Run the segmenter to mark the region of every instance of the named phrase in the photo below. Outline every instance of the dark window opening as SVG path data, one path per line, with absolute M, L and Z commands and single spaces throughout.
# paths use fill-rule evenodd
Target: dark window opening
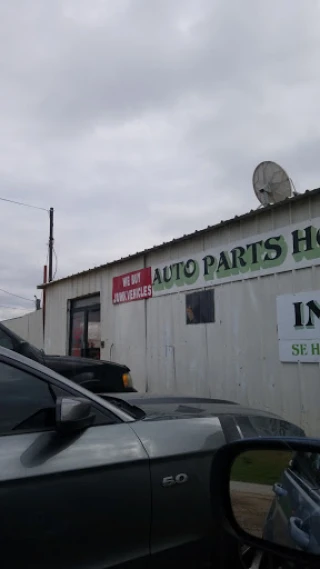
M 100 359 L 101 335 L 101 323 L 100 294 L 95 296 L 78 299 L 71 301 L 70 322 L 69 355 L 89 358 Z
M 211 323 L 215 321 L 214 298 L 214 289 L 208 289 L 186 294 L 186 324 L 192 324 Z

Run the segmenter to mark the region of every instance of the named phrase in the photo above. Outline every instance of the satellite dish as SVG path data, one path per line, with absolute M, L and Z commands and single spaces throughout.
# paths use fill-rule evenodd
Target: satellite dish
M 264 161 L 259 164 L 254 171 L 252 180 L 253 186 L 256 196 L 262 205 L 265 206 L 279 202 L 291 197 L 295 192 L 293 190 L 293 183 L 284 169 L 276 163 L 271 161 Z

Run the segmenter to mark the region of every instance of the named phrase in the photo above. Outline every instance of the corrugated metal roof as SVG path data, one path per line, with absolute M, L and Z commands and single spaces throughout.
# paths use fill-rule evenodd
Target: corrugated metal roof
M 320 188 L 312 190 L 308 190 L 303 193 L 274 204 L 259 209 L 251 210 L 246 213 L 218 223 L 200 230 L 196 230 L 193 232 L 152 247 L 109 262 L 93 268 L 84 270 L 53 281 L 49 283 L 38 285 L 37 289 L 41 289 L 49 287 L 66 280 L 86 275 L 95 271 L 98 271 L 114 265 L 123 263 L 128 261 L 164 248 L 190 239 L 195 236 L 200 236 L 213 230 L 217 230 L 230 224 L 241 222 L 257 215 L 261 215 L 268 211 L 281 208 L 289 203 L 294 203 L 320 194 Z

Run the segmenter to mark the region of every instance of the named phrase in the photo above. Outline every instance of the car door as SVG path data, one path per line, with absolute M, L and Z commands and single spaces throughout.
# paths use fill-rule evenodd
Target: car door
M 279 482 L 274 485 L 273 490 L 275 494 L 275 499 L 272 510 L 272 515 L 269 515 L 269 525 L 273 533 L 273 539 L 279 543 L 288 547 L 303 550 L 310 546 L 311 528 L 312 524 L 318 527 L 319 506 L 320 502 L 318 488 L 319 481 L 315 476 L 310 459 L 316 456 L 311 453 L 297 453 L 288 467 L 284 471 Z M 315 541 L 312 547 L 318 547 L 319 535 L 313 536 Z
M 61 435 L 55 429 L 55 397 L 60 396 L 70 397 L 70 390 L 50 377 L 14 360 L 0 355 L 0 548 L 2 559 L 7 559 L 10 567 L 32 567 L 68 569 L 90 567 L 97 569 L 124 565 L 128 560 L 135 561 L 140 568 L 149 554 L 149 539 L 151 508 L 150 482 L 148 457 L 138 438 L 127 423 L 122 422 L 106 410 L 94 404 L 95 424 L 83 432 L 70 435 Z
M 272 506 L 268 515 L 266 524 L 267 530 L 264 537 L 271 541 L 275 541 L 280 544 L 289 547 L 296 547 L 292 542 L 290 534 L 289 520 L 295 511 L 295 506 L 299 492 L 299 481 L 296 476 L 292 473 L 291 469 L 287 467 L 282 474 L 278 482 L 273 485 L 274 500 Z
M 320 549 L 320 533 L 319 529 L 320 501 L 319 491 L 320 477 L 320 456 L 315 453 L 302 453 L 295 461 L 292 465 L 291 478 L 288 477 L 291 483 L 291 488 L 287 483 L 288 496 L 290 496 L 290 501 L 292 509 L 292 513 L 289 519 L 289 531 L 292 544 L 291 546 L 319 555 Z

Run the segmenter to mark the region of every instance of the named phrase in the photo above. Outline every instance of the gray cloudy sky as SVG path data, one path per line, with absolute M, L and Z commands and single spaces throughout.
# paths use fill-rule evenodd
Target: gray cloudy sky
M 252 171 L 257 163 L 266 159 L 277 160 L 287 169 L 300 191 L 320 186 L 319 156 L 320 44 L 320 3 L 316 0 L 244 0 L 240 2 L 220 0 L 12 0 L 0 2 L 0 196 L 56 209 L 55 235 L 58 258 L 58 277 L 97 265 L 247 211 L 257 205 L 251 186 Z M 32 299 L 41 280 L 48 235 L 48 217 L 46 213 L 0 202 L 1 268 L 0 288 Z M 18 316 L 21 312 L 8 306 L 30 308 L 33 304 L 0 292 L 0 318 Z

